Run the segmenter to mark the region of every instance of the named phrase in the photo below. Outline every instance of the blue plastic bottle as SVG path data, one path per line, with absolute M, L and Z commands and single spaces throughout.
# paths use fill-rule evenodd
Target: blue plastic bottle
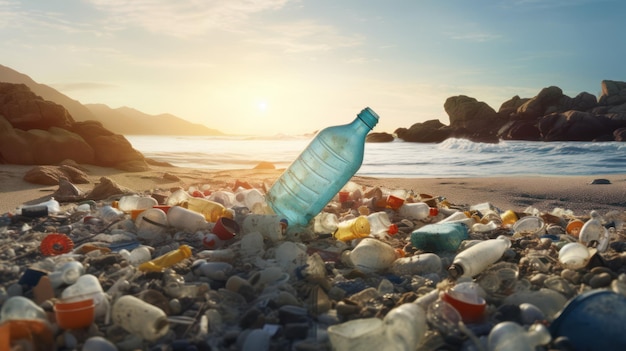
M 304 226 L 325 207 L 328 202 L 334 197 L 359 169 L 363 160 L 365 138 L 378 122 L 379 116 L 368 107 L 359 113 L 353 122 L 343 125 L 328 127 L 320 131 L 307 147 L 276 181 L 267 194 L 266 201 L 275 213 L 287 219 L 290 226 Z

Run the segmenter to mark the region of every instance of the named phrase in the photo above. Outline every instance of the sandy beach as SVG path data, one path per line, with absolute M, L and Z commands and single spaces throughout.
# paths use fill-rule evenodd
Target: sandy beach
M 529 176 L 462 178 L 378 178 L 355 176 L 351 181 L 366 187 L 378 187 L 395 190 L 400 189 L 408 190 L 420 194 L 445 197 L 450 203 L 458 205 L 472 205 L 488 202 L 499 209 L 521 211 L 531 206 L 548 213 L 555 208 L 571 209 L 575 214 L 585 216 L 593 209 L 602 213 L 614 210 L 624 210 L 626 206 L 626 174 L 595 176 Z M 193 185 L 206 185 L 213 190 L 232 187 L 236 181 L 247 182 L 258 189 L 268 188 L 285 169 L 245 169 L 218 171 L 173 167 L 152 166 L 151 170 L 143 172 L 125 172 L 111 168 L 105 168 L 87 165 L 81 165 L 89 177 L 90 183 L 75 185 L 87 193 L 99 182 L 101 177 L 108 177 L 118 184 L 137 192 L 166 191 L 180 187 L 187 188 Z M 33 204 L 47 200 L 59 187 L 32 184 L 23 180 L 24 174 L 34 166 L 2 165 L 0 169 L 0 213 L 13 212 L 18 206 Z M 591 184 L 596 179 L 607 179 L 611 184 Z

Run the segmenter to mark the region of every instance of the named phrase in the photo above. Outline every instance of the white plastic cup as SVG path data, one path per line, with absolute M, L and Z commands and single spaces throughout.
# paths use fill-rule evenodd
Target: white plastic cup
M 92 298 L 96 307 L 95 313 L 96 317 L 104 316 L 108 311 L 108 305 L 105 303 L 106 297 L 101 285 L 97 277 L 91 274 L 84 274 L 77 279 L 75 283 L 65 288 L 61 294 L 62 300 L 71 301 L 83 300 L 88 298 Z
M 129 295 L 125 295 L 116 300 L 113 305 L 111 313 L 113 323 L 121 327 L 130 333 L 148 341 L 153 341 L 165 335 L 169 329 L 169 324 L 167 316 L 163 310 L 136 297 Z
M 584 245 L 578 242 L 573 242 L 566 244 L 559 250 L 558 257 L 559 261 L 565 268 L 574 269 L 574 270 L 582 268 L 587 264 L 591 256 L 588 248 Z

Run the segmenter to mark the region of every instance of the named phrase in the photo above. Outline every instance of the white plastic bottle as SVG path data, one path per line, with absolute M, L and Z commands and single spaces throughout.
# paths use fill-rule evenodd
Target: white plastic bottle
M 421 220 L 426 218 L 431 215 L 431 209 L 428 204 L 423 202 L 407 203 L 406 202 L 399 208 L 398 213 L 399 215 L 410 219 Z
M 132 195 L 128 195 L 122 196 L 119 200 L 116 207 L 120 210 L 128 213 L 134 210 L 142 210 L 151 208 L 159 204 L 156 199 L 152 197 L 148 196 L 142 196 L 134 194 Z
M 452 278 L 467 277 L 473 277 L 479 274 L 490 265 L 498 261 L 504 253 L 511 245 L 510 239 L 500 235 L 498 238 L 486 240 L 470 247 L 456 255 L 448 271 Z

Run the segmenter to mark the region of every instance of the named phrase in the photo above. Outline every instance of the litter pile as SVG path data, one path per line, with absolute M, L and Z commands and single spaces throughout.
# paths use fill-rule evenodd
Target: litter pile
M 623 228 L 624 212 L 579 214 L 557 207 L 549 213 L 530 207 L 522 212 L 504 211 L 489 203 L 466 205 L 451 204 L 442 196 L 415 193 L 402 189 L 366 188 L 350 182 L 306 225 L 295 225 L 269 209 L 264 190 L 239 181 L 230 188 L 214 189 L 200 184 L 183 189 L 154 191 L 143 194 L 112 194 L 107 200 L 60 204 L 54 199 L 2 215 L 0 222 L 0 350 L 440 350 L 626 350 L 626 335 L 620 331 L 626 320 L 626 245 Z

